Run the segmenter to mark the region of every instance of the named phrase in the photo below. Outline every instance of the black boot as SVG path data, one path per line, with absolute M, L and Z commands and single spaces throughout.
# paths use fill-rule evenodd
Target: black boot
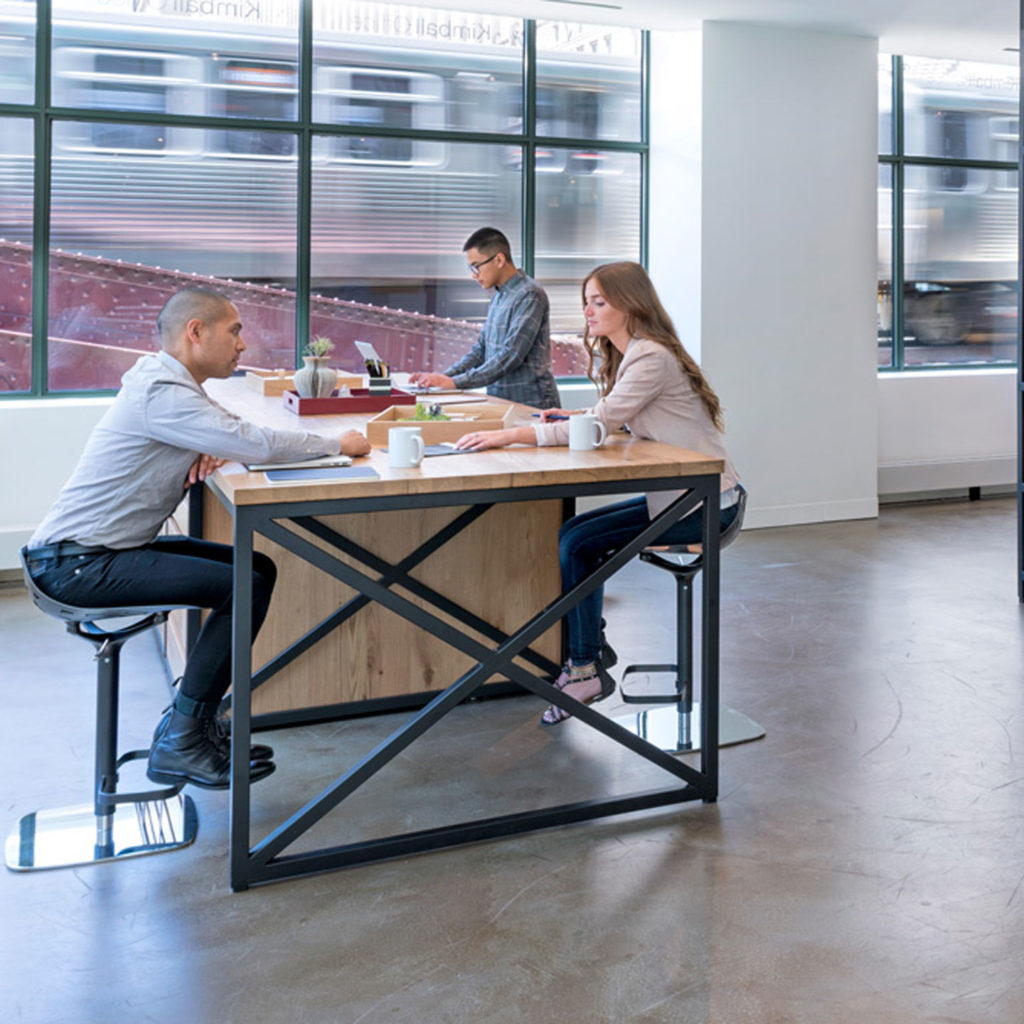
M 230 756 L 230 730 L 225 720 L 216 716 L 207 719 L 209 735 L 212 742 Z M 250 746 L 249 756 L 251 761 L 269 761 L 273 759 L 274 753 L 273 748 L 267 745 L 257 743 Z M 168 708 L 154 731 L 153 740 L 154 745 L 159 733 L 164 728 L 172 710 Z
M 606 669 L 610 668 L 617 664 L 618 658 L 616 653 L 608 642 L 605 633 L 606 621 L 602 618 L 600 622 L 600 635 L 601 651 L 599 659 L 602 666 Z
M 210 736 L 212 741 L 230 754 L 230 738 L 231 732 L 230 719 L 224 719 L 218 716 L 210 720 Z M 271 760 L 274 754 L 273 748 L 268 745 L 259 743 L 252 743 L 249 752 L 251 761 Z
M 210 719 L 193 717 L 172 709 L 158 727 L 149 755 L 147 775 L 151 781 L 167 784 L 176 784 L 183 781 L 206 788 L 225 789 L 230 787 L 230 756 L 210 739 Z M 275 769 L 274 762 L 260 760 L 250 763 L 249 782 L 257 781 L 270 775 Z

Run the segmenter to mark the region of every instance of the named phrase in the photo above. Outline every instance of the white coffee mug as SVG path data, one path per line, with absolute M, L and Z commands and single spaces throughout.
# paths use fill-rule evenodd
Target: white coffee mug
M 606 436 L 604 424 L 593 414 L 580 414 L 569 417 L 569 446 L 571 450 L 583 451 L 595 449 L 603 444 Z
M 416 426 L 409 427 L 398 427 L 390 429 L 388 433 L 388 449 L 390 466 L 397 468 L 413 468 L 419 466 L 424 456 L 424 444 L 420 427 Z

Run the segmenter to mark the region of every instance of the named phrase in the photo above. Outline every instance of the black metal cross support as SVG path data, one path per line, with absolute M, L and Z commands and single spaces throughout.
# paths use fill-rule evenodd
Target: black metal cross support
M 644 490 L 691 488 L 585 578 L 507 635 L 493 628 L 442 595 L 410 579 L 407 572 L 455 534 L 444 529 L 393 566 L 310 517 L 391 507 L 486 506 L 499 502 L 568 497 L 581 492 L 614 493 L 636 488 L 636 481 L 577 486 L 561 484 L 380 499 L 340 500 L 233 507 L 235 521 L 232 767 L 230 843 L 231 886 L 237 891 L 253 884 L 637 810 L 700 799 L 709 802 L 717 798 L 717 742 L 702 745 L 700 770 L 685 764 L 551 685 L 552 665 L 544 658 L 530 663 L 546 673 L 540 677 L 513 662 L 516 657 L 530 658 L 529 645 L 672 525 L 702 503 L 704 570 L 702 633 L 702 728 L 704 736 L 718 736 L 718 475 L 643 480 Z M 353 602 L 376 602 L 475 660 L 477 664 L 434 698 L 345 773 L 250 849 L 250 800 L 247 756 L 251 729 L 251 692 L 256 680 L 250 670 L 252 549 L 256 532 L 358 592 Z M 287 847 L 495 675 L 503 675 L 669 773 L 682 783 L 665 789 L 532 810 L 296 854 L 286 854 Z M 316 544 L 286 522 L 328 543 L 377 575 L 369 575 Z M 425 609 L 397 591 L 404 588 L 429 606 Z M 455 532 L 473 520 L 468 511 L 452 522 L 466 521 Z M 431 607 L 455 620 L 455 624 L 434 614 Z M 268 665 L 256 677 L 269 678 Z

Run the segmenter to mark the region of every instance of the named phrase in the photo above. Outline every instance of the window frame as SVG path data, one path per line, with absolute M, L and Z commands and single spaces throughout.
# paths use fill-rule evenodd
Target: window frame
M 51 84 L 56 62 L 53 56 L 53 0 L 36 0 L 35 93 L 32 103 L 0 103 L 0 116 L 32 119 L 34 127 L 32 294 L 32 357 L 31 388 L 22 391 L 0 392 L 0 401 L 46 397 L 83 397 L 112 394 L 114 389 L 51 391 L 48 379 L 48 349 L 50 237 L 50 192 L 55 122 L 121 125 L 153 125 L 167 130 L 169 143 L 176 128 L 193 128 L 285 132 L 295 137 L 299 163 L 297 213 L 295 358 L 299 366 L 301 341 L 309 332 L 312 142 L 314 137 L 328 135 L 341 139 L 361 136 L 408 141 L 415 155 L 432 154 L 449 142 L 520 146 L 523 154 L 521 214 L 522 251 L 518 262 L 527 274 L 534 273 L 536 177 L 538 148 L 597 149 L 638 154 L 641 167 L 639 215 L 640 263 L 648 263 L 649 123 L 650 38 L 647 30 L 640 30 L 640 123 L 637 141 L 598 140 L 539 134 L 537 130 L 537 21 L 523 18 L 522 73 L 523 117 L 519 132 L 407 129 L 317 121 L 313 117 L 314 53 L 313 0 L 300 1 L 298 32 L 298 111 L 294 121 L 175 112 L 173 108 L 144 116 L 138 111 L 64 106 L 54 103 Z
M 914 372 L 968 372 L 978 369 L 1011 368 L 1020 363 L 1020 358 L 956 363 L 933 363 L 907 364 L 906 360 L 904 303 L 905 269 L 904 233 L 906 225 L 905 208 L 907 170 L 920 168 L 931 174 L 953 171 L 963 172 L 964 185 L 947 191 L 969 194 L 978 187 L 972 172 L 1010 175 L 1018 172 L 1018 160 L 1001 161 L 906 154 L 903 55 L 890 56 L 891 66 L 890 125 L 889 152 L 879 152 L 878 165 L 889 167 L 891 178 L 891 239 L 890 243 L 891 279 L 891 339 L 889 365 L 878 364 L 879 374 Z M 1018 304 L 1018 334 L 1021 311 Z M 1018 176 L 1018 207 L 1020 201 Z

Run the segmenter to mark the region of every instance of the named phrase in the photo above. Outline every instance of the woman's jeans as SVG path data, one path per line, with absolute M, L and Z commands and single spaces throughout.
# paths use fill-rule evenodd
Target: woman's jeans
M 80 607 L 187 606 L 212 609 L 188 658 L 179 692 L 197 701 L 219 700 L 230 686 L 234 548 L 228 545 L 184 537 L 162 537 L 144 547 L 48 560 L 33 575 L 43 592 L 57 600 Z M 252 634 L 256 635 L 266 616 L 276 578 L 276 567 L 268 555 L 253 552 Z
M 563 593 L 573 587 L 598 566 L 609 555 L 635 537 L 650 521 L 646 499 L 638 497 L 579 514 L 568 521 L 560 529 L 559 552 Z M 567 614 L 570 658 L 575 665 L 585 665 L 599 660 L 601 649 L 601 613 L 603 601 L 603 587 L 599 587 Z M 698 509 L 670 527 L 652 543 L 680 545 L 701 543 L 703 509 Z M 734 505 L 721 510 L 720 529 L 725 530 L 737 515 L 738 507 Z

